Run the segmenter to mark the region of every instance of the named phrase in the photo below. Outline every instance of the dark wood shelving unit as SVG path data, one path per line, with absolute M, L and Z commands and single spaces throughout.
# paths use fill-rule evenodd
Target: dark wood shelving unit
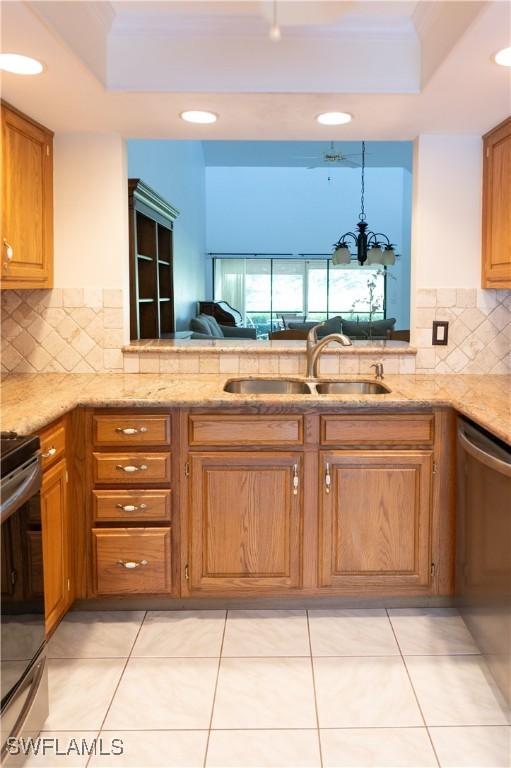
M 143 339 L 162 338 L 175 332 L 174 315 L 173 261 L 173 226 L 179 212 L 169 203 L 140 179 L 128 179 L 129 220 L 130 296 L 130 331 L 131 339 Z

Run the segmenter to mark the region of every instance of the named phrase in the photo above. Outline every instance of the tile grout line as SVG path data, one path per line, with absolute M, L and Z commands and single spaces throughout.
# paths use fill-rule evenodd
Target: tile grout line
M 323 767 L 323 761 L 321 739 L 318 708 L 316 690 L 314 666 L 314 661 L 312 653 L 312 645 L 310 632 L 309 611 L 306 609 L 305 613 L 307 622 L 308 640 L 309 644 L 310 658 L 312 677 L 315 712 L 316 716 L 317 732 L 319 752 L 320 764 L 321 768 Z
M 134 639 L 128 655 L 126 659 L 117 683 L 114 690 L 108 706 L 100 726 L 98 734 L 100 738 L 105 723 L 120 685 L 124 675 L 127 666 L 132 656 L 132 654 L 140 633 L 147 617 L 148 611 L 145 611 L 141 622 Z M 85 768 L 89 768 L 93 755 L 91 755 L 86 763 Z
M 211 713 L 210 717 L 203 763 L 204 768 L 206 767 L 207 762 L 210 738 L 212 724 L 216 699 L 220 669 L 222 658 L 223 647 L 224 643 L 227 623 L 229 612 L 227 608 L 225 611 L 224 624 L 218 659 L 218 664 L 211 709 Z
M 385 654 L 380 653 L 376 654 L 339 654 L 326 655 L 316 654 L 312 657 L 317 659 L 344 658 L 355 658 L 359 659 L 380 658 L 395 658 L 401 656 L 401 653 Z M 260 655 L 240 656 L 236 655 L 228 656 L 222 656 L 227 659 L 249 660 L 256 659 L 305 659 L 309 658 L 309 654 L 305 655 L 293 655 L 281 654 L 279 655 Z M 146 655 L 134 656 L 135 659 L 217 659 L 219 655 L 215 654 L 210 656 L 184 655 Z M 422 653 L 420 654 L 407 654 L 407 657 L 420 658 L 460 658 L 477 656 L 481 658 L 481 654 L 475 653 L 440 654 L 436 653 Z M 126 658 L 124 655 L 112 656 L 53 656 L 47 657 L 51 660 L 65 660 L 69 661 L 76 660 L 112 660 Z
M 416 730 L 424 727 L 419 725 L 407 726 L 385 726 L 367 725 L 357 726 L 353 725 L 345 726 L 323 726 L 320 730 L 386 730 L 390 729 L 399 730 Z M 216 728 L 215 731 L 237 731 L 241 730 L 254 731 L 317 731 L 317 726 L 308 727 L 298 726 L 296 727 L 280 727 L 276 728 L 270 727 L 246 728 Z M 123 731 L 135 733 L 158 732 L 182 732 L 207 731 L 207 728 L 187 727 L 181 727 L 179 728 L 122 728 Z M 476 725 L 435 725 L 429 727 L 437 729 L 468 729 L 476 727 L 481 727 L 495 729 L 510 729 L 510 725 L 503 723 L 504 724 Z M 75 733 L 77 729 L 66 729 L 57 729 L 62 733 Z M 117 729 L 103 729 L 103 733 L 114 733 Z M 42 729 L 41 732 L 48 733 L 54 732 L 56 729 Z M 84 729 L 89 732 L 93 732 L 97 729 Z
M 430 733 L 419 699 L 418 695 L 416 691 L 400 645 L 391 618 L 387 609 L 385 609 L 390 626 L 400 653 L 401 658 L 417 704 L 421 716 L 423 720 L 426 731 L 438 766 L 441 768 L 441 764 Z

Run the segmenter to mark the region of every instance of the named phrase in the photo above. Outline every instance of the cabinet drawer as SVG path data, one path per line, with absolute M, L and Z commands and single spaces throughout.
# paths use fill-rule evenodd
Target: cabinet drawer
M 171 478 L 171 453 L 102 453 L 94 452 L 93 457 L 93 478 L 95 483 L 102 483 L 126 485 L 143 485 L 147 483 L 169 483 Z
M 303 415 L 276 416 L 244 415 L 237 416 L 219 415 L 190 415 L 189 420 L 189 442 L 190 446 L 224 445 L 235 446 L 250 445 L 301 445 L 303 441 Z
M 63 424 L 59 424 L 40 434 L 42 462 L 42 467 L 43 471 L 55 463 L 65 455 L 65 428 Z
M 147 521 L 170 521 L 171 509 L 171 490 L 95 490 L 93 494 L 93 522 L 124 521 L 128 522 Z
M 155 594 L 169 592 L 171 587 L 170 548 L 170 528 L 158 528 L 140 529 L 127 528 L 99 530 L 92 530 L 96 594 L 101 595 L 126 594 Z
M 385 444 L 397 444 L 401 445 L 428 444 L 433 441 L 433 416 L 428 414 L 404 415 L 390 415 L 347 416 L 342 415 L 330 416 L 321 416 L 321 444 L 326 445 L 362 445 Z
M 114 414 L 116 415 L 94 415 L 93 420 L 93 434 L 94 444 L 98 446 L 105 446 L 109 445 L 116 446 L 124 445 L 131 446 L 161 446 L 170 444 L 171 432 L 170 415 L 165 415 Z

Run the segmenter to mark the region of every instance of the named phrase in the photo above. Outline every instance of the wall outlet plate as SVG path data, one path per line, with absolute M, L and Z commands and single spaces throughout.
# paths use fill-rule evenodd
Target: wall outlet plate
M 448 345 L 448 333 L 449 321 L 433 321 L 432 328 L 432 345 Z

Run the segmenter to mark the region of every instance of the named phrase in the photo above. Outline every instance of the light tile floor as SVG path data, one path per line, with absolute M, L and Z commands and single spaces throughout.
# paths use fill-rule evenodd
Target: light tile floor
M 58 738 L 60 751 L 66 752 L 71 739 L 102 740 L 102 752 L 109 752 L 113 739 L 123 740 L 123 755 L 61 756 L 30 757 L 27 766 L 101 768 L 197 768 L 201 766 L 275 768 L 303 767 L 384 768 L 439 766 L 450 768 L 509 768 L 511 730 L 486 678 L 480 656 L 461 618 L 451 609 L 331 610 L 132 612 L 71 613 L 63 622 L 49 644 L 50 714 L 42 736 Z

